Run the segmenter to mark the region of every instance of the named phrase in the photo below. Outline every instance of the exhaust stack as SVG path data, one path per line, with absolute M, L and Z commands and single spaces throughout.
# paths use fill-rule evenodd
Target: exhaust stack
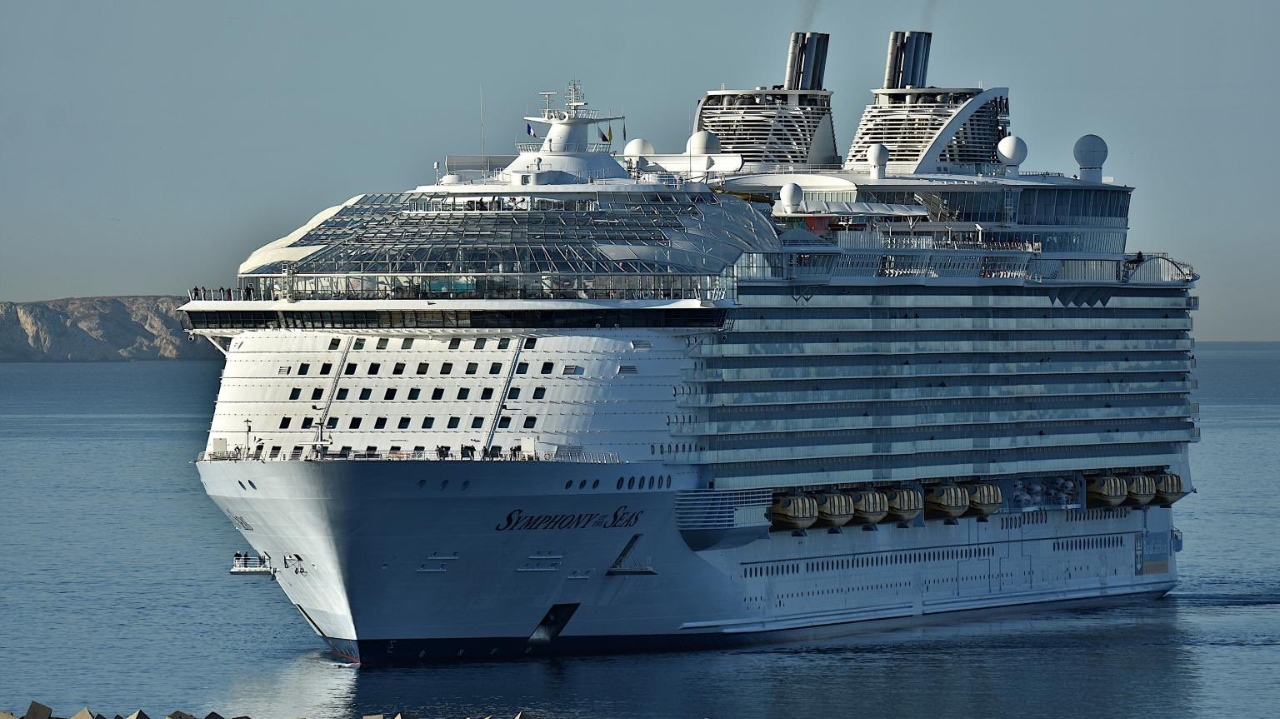
M 812 33 L 794 32 L 791 36 L 783 88 L 787 90 L 821 90 L 824 81 L 829 35 L 825 33 Z
M 927 74 L 932 33 L 922 31 L 895 31 L 890 34 L 888 46 L 883 89 L 902 89 L 910 87 L 927 87 Z

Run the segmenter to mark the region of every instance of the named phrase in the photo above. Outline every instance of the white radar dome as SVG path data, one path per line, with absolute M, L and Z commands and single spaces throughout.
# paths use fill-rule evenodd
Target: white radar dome
M 686 146 L 686 152 L 690 154 L 704 155 L 720 153 L 721 148 L 719 139 L 714 133 L 704 130 L 693 133 L 688 140 Z
M 803 189 L 795 182 L 784 184 L 780 191 L 780 197 L 784 212 L 791 214 L 799 210 L 803 197 Z
M 1073 151 L 1074 157 L 1080 167 L 1090 169 L 1101 168 L 1108 156 L 1108 147 L 1104 140 L 1097 135 L 1089 134 L 1082 137 L 1075 143 Z
M 997 146 L 997 154 L 1001 163 L 1007 166 L 1019 166 L 1025 161 L 1028 151 L 1026 143 L 1021 138 L 1014 135 L 1009 135 L 1002 139 Z
M 462 180 L 460 176 L 456 174 L 446 174 L 440 178 L 438 184 L 443 185 L 456 185 L 461 184 Z
M 646 156 L 650 156 L 656 154 L 654 147 L 649 141 L 641 138 L 636 138 L 629 141 L 625 146 L 623 152 L 623 156 L 627 158 L 634 158 Z

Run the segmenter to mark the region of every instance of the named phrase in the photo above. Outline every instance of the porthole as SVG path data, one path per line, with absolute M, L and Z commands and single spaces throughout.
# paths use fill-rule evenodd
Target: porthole
M 565 489 L 568 490 L 572 488 L 572 480 L 569 480 L 565 482 Z
M 634 489 L 635 481 L 635 477 L 633 476 L 629 478 L 628 483 L 627 485 L 628 489 Z
M 600 480 L 596 479 L 592 481 L 592 489 L 594 490 L 598 488 L 599 486 L 599 481 Z
M 619 477 L 617 481 L 617 489 L 620 490 L 623 488 L 624 483 L 624 479 L 623 477 Z
M 257 488 L 255 483 L 251 480 L 247 480 L 248 482 L 249 487 L 256 490 Z
M 580 480 L 578 489 L 581 490 L 585 488 L 586 484 L 586 480 L 585 479 L 581 480 Z
M 653 490 L 655 482 L 655 478 L 652 476 L 651 477 L 650 475 L 648 483 L 648 488 Z
M 247 488 L 243 481 L 238 481 L 238 483 L 242 490 L 248 489 Z

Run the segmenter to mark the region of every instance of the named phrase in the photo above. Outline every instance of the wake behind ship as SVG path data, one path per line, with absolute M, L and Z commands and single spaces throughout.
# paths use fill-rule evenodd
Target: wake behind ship
M 830 92 L 822 88 L 828 36 L 793 34 L 782 85 L 710 92 L 700 103 L 686 152 L 661 154 L 641 138 L 612 154 L 613 119 L 592 111 L 574 84 L 564 105 L 525 119 L 535 141 L 510 157 L 451 157 L 435 185 L 352 198 L 252 254 L 239 269 L 239 289 L 214 296 L 196 290 L 185 308 L 193 329 L 225 353 L 226 363 L 206 450 L 196 461 L 204 488 L 254 549 L 235 560 L 232 572 L 270 575 L 335 653 L 364 663 L 708 647 L 818 638 L 943 618 L 967 610 L 1164 595 L 1177 581 L 1173 503 L 1191 491 L 1186 451 L 1198 437 L 1191 400 L 1193 270 L 1161 253 L 1125 252 L 1131 189 L 1103 180 L 1106 143 L 1090 134 L 1077 141 L 1075 175 L 1024 172 L 1027 144 L 1010 133 L 1008 90 L 928 85 L 929 33 L 892 33 L 883 88 L 874 91 L 843 164 L 836 152 Z

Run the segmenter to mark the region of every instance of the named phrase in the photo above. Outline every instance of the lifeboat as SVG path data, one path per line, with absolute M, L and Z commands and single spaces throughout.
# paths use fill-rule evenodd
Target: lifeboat
M 1153 477 L 1145 475 L 1133 475 L 1125 478 L 1127 493 L 1125 504 L 1136 506 L 1143 506 L 1151 502 L 1156 493 L 1156 483 Z
M 1128 489 L 1126 483 L 1119 477 L 1109 475 L 1092 477 L 1087 480 L 1087 498 L 1089 506 L 1100 507 L 1112 507 L 1124 502 L 1128 495 Z
M 817 500 L 812 497 L 800 495 L 786 495 L 775 498 L 771 511 L 771 518 L 774 529 L 805 529 L 813 525 L 818 520 L 818 507 Z
M 1003 503 L 1002 491 L 997 485 L 984 483 L 967 486 L 970 512 L 977 515 L 986 516 L 994 513 L 1000 509 Z
M 1155 498 L 1162 505 L 1170 505 L 1188 494 L 1179 475 L 1165 473 L 1154 476 L 1155 488 Z
M 817 495 L 816 499 L 817 505 L 817 523 L 821 525 L 834 526 L 843 526 L 853 518 L 854 512 L 854 504 L 849 496 L 841 493 L 826 493 Z
M 849 496 L 853 507 L 853 522 L 861 524 L 874 524 L 883 520 L 887 515 L 889 510 L 888 499 L 883 493 L 871 490 L 851 492 Z
M 923 495 L 918 489 L 894 489 L 887 492 L 888 517 L 896 521 L 903 522 L 910 521 L 919 516 L 923 509 Z
M 927 516 L 951 518 L 959 517 L 969 509 L 970 505 L 969 493 L 963 488 L 955 485 L 939 485 L 930 487 L 926 491 L 924 501 Z

